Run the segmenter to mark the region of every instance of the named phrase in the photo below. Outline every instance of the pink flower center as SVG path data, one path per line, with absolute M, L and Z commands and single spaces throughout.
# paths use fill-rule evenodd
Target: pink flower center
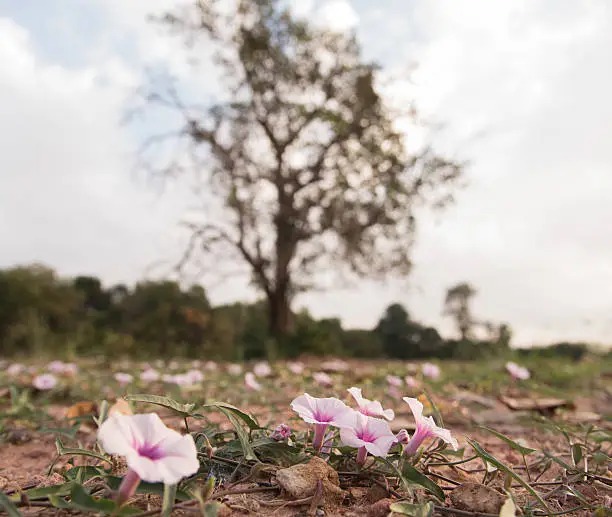
M 333 415 L 326 414 L 326 413 L 317 409 L 313 412 L 313 416 L 316 421 L 322 423 L 326 423 L 330 422 L 334 419 Z
M 366 416 L 370 416 L 374 417 L 378 416 L 378 412 L 373 408 L 372 407 L 371 409 L 369 405 L 365 406 L 362 406 L 358 408 L 359 412 Z
M 377 436 L 366 427 L 356 430 L 356 434 L 357 438 L 361 439 L 362 441 L 370 443 L 374 443 L 377 438 Z
M 154 445 L 145 443 L 137 447 L 137 451 L 140 456 L 145 457 L 151 460 L 157 460 L 163 458 L 164 456 L 163 452 L 158 443 Z

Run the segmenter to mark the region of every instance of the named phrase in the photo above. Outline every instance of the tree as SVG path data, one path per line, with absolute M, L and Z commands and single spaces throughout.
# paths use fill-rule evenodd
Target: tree
M 78 316 L 79 307 L 83 305 L 80 293 L 73 287 L 71 282 L 58 277 L 54 270 L 41 264 L 25 265 L 0 271 L 0 344 L 2 348 L 0 352 L 5 353 L 16 351 L 31 352 L 34 346 L 33 341 L 42 341 L 37 345 L 44 346 L 48 345 L 34 335 L 40 336 L 51 333 L 64 337 L 75 330 L 80 322 Z
M 406 359 L 417 357 L 420 355 L 420 349 L 421 335 L 423 328 L 420 324 L 413 322 L 405 308 L 401 304 L 395 303 L 389 306 L 381 318 L 375 330 L 382 344 L 384 352 L 388 357 Z
M 462 282 L 448 289 L 445 300 L 443 314 L 450 316 L 455 320 L 455 323 L 462 340 L 469 340 L 472 336 L 472 330 L 475 322 L 470 309 L 470 301 L 477 292 L 468 282 Z
M 211 309 L 204 290 L 198 286 L 191 287 L 187 292 L 183 291 L 178 283 L 173 281 L 145 281 L 137 284 L 132 292 L 122 300 L 123 327 L 135 340 L 147 344 L 150 350 L 154 350 L 153 344 L 159 345 L 158 352 L 162 355 L 169 356 L 172 347 L 178 344 L 189 345 L 197 347 L 202 345 L 206 337 Z
M 177 130 L 148 139 L 143 150 L 143 163 L 155 171 L 175 177 L 191 167 L 203 183 L 198 188 L 210 195 L 206 203 L 218 202 L 218 211 L 209 213 L 206 222 L 187 224 L 192 237 L 183 261 L 200 249 L 215 263 L 244 263 L 255 286 L 265 294 L 270 332 L 275 339 L 285 336 L 291 326 L 291 302 L 294 296 L 313 287 L 320 272 L 336 269 L 342 278 L 384 278 L 390 275 L 406 275 L 410 270 L 410 250 L 415 228 L 415 208 L 424 204 L 445 205 L 451 198 L 449 188 L 460 175 L 461 166 L 427 148 L 417 155 L 407 154 L 403 134 L 395 126 L 402 114 L 394 113 L 380 93 L 377 65 L 363 62 L 355 35 L 326 32 L 293 17 L 280 0 L 237 0 L 235 9 L 228 13 L 228 2 L 211 1 L 191 4 L 182 11 L 165 15 L 162 21 L 186 36 L 201 36 L 216 49 L 216 61 L 223 72 L 225 95 L 207 107 L 184 101 L 188 94 L 173 86 L 160 90 L 153 86 L 146 99 L 156 107 L 169 108 L 178 116 Z M 177 146 L 184 151 L 177 160 L 168 158 L 168 146 Z

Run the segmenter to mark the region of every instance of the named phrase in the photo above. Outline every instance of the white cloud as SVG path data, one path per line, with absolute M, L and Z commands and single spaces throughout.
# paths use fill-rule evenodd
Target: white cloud
M 11 251 L 3 257 L 3 265 L 39 260 L 57 267 L 63 273 L 73 274 L 85 271 L 100 274 L 110 281 L 130 280 L 142 273 L 150 263 L 168 253 L 163 248 L 164 241 L 176 237 L 173 225 L 179 214 L 169 203 L 158 204 L 142 185 L 138 185 L 130 175 L 129 139 L 127 134 L 117 128 L 127 94 L 133 89 L 136 79 L 120 60 L 114 59 L 72 71 L 56 64 L 40 62 L 32 49 L 28 30 L 3 17 L 0 21 L 0 58 L 3 64 L 3 73 L 0 79 L 0 150 L 3 172 L 0 176 L 0 235 Z
M 359 22 L 359 17 L 349 0 L 328 0 L 320 6 L 316 14 L 316 21 L 335 31 L 344 31 L 354 28 Z
M 608 341 L 612 327 L 609 306 L 612 295 L 612 203 L 612 161 L 608 142 L 612 129 L 612 70 L 606 66 L 612 46 L 612 8 L 606 0 L 592 0 L 578 3 L 553 1 L 421 0 L 361 11 L 347 0 L 329 0 L 306 9 L 313 16 L 341 31 L 358 26 L 366 50 L 399 71 L 415 58 L 419 65 L 411 87 L 393 92 L 398 99 L 416 97 L 419 108 L 432 119 L 447 123 L 438 140 L 442 148 L 469 160 L 469 187 L 457 195 L 457 204 L 442 215 L 426 215 L 415 250 L 415 274 L 405 283 L 385 286 L 364 283 L 359 289 L 310 294 L 302 299 L 318 316 L 340 314 L 348 325 L 372 326 L 386 305 L 395 300 L 405 302 L 413 315 L 438 326 L 445 287 L 461 280 L 471 281 L 479 291 L 474 308 L 479 317 L 511 323 L 521 343 L 554 339 L 588 339 Z M 40 259 L 67 273 L 90 271 L 109 281 L 138 279 L 154 260 L 175 257 L 182 238 L 174 223 L 184 214 L 186 189 L 176 186 L 159 199 L 131 175 L 133 135 L 117 126 L 130 88 L 141 80 L 142 63 L 165 64 L 185 79 L 194 80 L 180 40 L 159 37 L 159 29 L 145 21 L 147 12 L 160 13 L 187 0 L 124 1 L 98 0 L 107 17 L 102 21 L 107 38 L 89 52 L 89 63 L 79 68 L 42 60 L 31 41 L 37 36 L 8 18 L 0 19 L 0 59 L 4 65 L 0 80 L 0 154 L 4 171 L 0 177 L 0 238 L 9 245 L 0 266 Z M 242 297 L 246 290 L 240 281 L 213 292 L 215 301 Z M 125 41 L 136 47 L 137 55 L 128 59 L 115 42 Z M 216 84 L 214 75 L 199 72 L 197 87 Z

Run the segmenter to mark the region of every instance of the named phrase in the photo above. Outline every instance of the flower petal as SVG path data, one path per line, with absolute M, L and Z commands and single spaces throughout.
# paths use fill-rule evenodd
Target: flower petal
M 363 404 L 364 400 L 361 389 L 356 387 L 352 387 L 347 390 L 351 395 L 359 407 L 361 408 Z
M 355 429 L 351 428 L 340 428 L 340 437 L 343 444 L 350 447 L 358 448 L 366 445 L 366 442 L 357 437 Z
M 382 412 L 382 416 L 388 420 L 391 421 L 394 419 L 395 415 L 394 411 L 391 409 L 387 409 L 389 410 L 385 410 Z
M 412 412 L 416 422 L 418 423 L 423 420 L 423 415 L 422 415 L 424 407 L 422 403 L 418 399 L 409 397 L 403 397 L 403 399 L 409 406 Z
M 132 425 L 131 419 L 121 414 L 114 414 L 105 421 L 100 427 L 98 431 L 98 439 L 106 453 L 124 456 L 136 451 L 137 444 L 142 443 L 142 434 L 138 428 Z

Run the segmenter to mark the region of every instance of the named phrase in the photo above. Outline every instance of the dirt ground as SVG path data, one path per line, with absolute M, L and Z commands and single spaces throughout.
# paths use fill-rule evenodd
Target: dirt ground
M 477 426 L 484 425 L 489 426 L 515 440 L 524 440 L 529 447 L 563 457 L 569 462 L 568 446 L 561 434 L 553 434 L 525 421 L 525 417 L 543 413 L 559 422 L 589 423 L 612 432 L 612 423 L 601 415 L 612 414 L 610 398 L 604 394 L 587 399 L 576 399 L 570 408 L 513 410 L 500 400 L 459 391 L 454 398 L 438 401 L 447 426 L 465 447 L 467 438 L 476 439 L 486 450 L 505 463 L 514 467 L 521 476 L 527 475 L 521 457 L 506 444 Z M 298 504 L 274 488 L 274 477 L 265 483 L 258 482 L 238 483 L 230 488 L 218 486 L 213 496 L 225 504 L 219 516 L 244 516 L 272 515 L 278 517 L 295 517 L 309 515 L 383 517 L 389 515 L 389 504 L 398 498 L 393 486 L 382 487 L 365 479 L 340 475 L 340 485 L 346 495 L 339 505 L 310 508 L 310 504 Z M 55 436 L 50 433 L 41 434 L 15 422 L 13 426 L 5 430 L 5 440 L 0 446 L 0 489 L 6 493 L 63 482 L 62 470 L 75 465 L 96 463 L 88 459 L 63 457 L 56 462 L 53 472 L 48 476 L 49 465 L 56 459 Z M 454 503 L 449 496 L 457 486 L 468 482 L 481 483 L 485 474 L 481 460 L 475 460 L 458 468 L 444 467 L 431 470 L 447 495 L 444 506 L 451 507 Z M 572 485 L 592 503 L 603 506 L 612 503 L 612 486 L 590 482 Z M 561 476 L 562 468 L 553 463 L 543 474 L 537 465 L 530 468 L 529 478 L 536 479 L 542 495 L 552 492 Z M 567 494 L 567 490 L 560 490 L 547 496 L 547 501 L 554 512 L 566 511 L 578 505 L 576 497 Z M 64 445 L 91 448 L 95 441 L 95 429 L 82 426 L 72 444 L 67 439 Z M 410 431 L 413 422 L 410 413 L 398 406 L 398 412 L 392 427 L 395 432 L 404 426 Z M 160 507 L 161 501 L 158 496 L 141 496 L 134 503 L 145 511 L 153 511 Z M 22 507 L 23 515 L 57 515 L 66 512 L 54 508 Z M 286 421 L 299 428 L 286 402 L 275 416 L 276 421 Z M 68 406 L 51 406 L 48 411 L 60 427 Z M 184 429 L 184 422 L 163 410 L 158 412 L 167 423 L 178 429 Z M 173 515 L 191 514 L 198 511 L 197 505 L 173 511 Z M 519 502 L 527 500 L 525 492 L 518 484 L 513 490 Z M 211 413 L 210 422 L 226 425 L 223 415 Z M 264 406 L 253 406 L 245 409 L 256 415 L 267 411 Z M 504 477 L 499 475 L 490 486 L 503 490 Z M 593 512 L 579 511 L 567 515 L 587 516 Z M 436 515 L 450 514 L 448 510 L 436 509 Z M 609 478 L 612 473 L 608 470 L 599 474 Z M 471 451 L 468 445 L 465 456 L 471 456 Z

